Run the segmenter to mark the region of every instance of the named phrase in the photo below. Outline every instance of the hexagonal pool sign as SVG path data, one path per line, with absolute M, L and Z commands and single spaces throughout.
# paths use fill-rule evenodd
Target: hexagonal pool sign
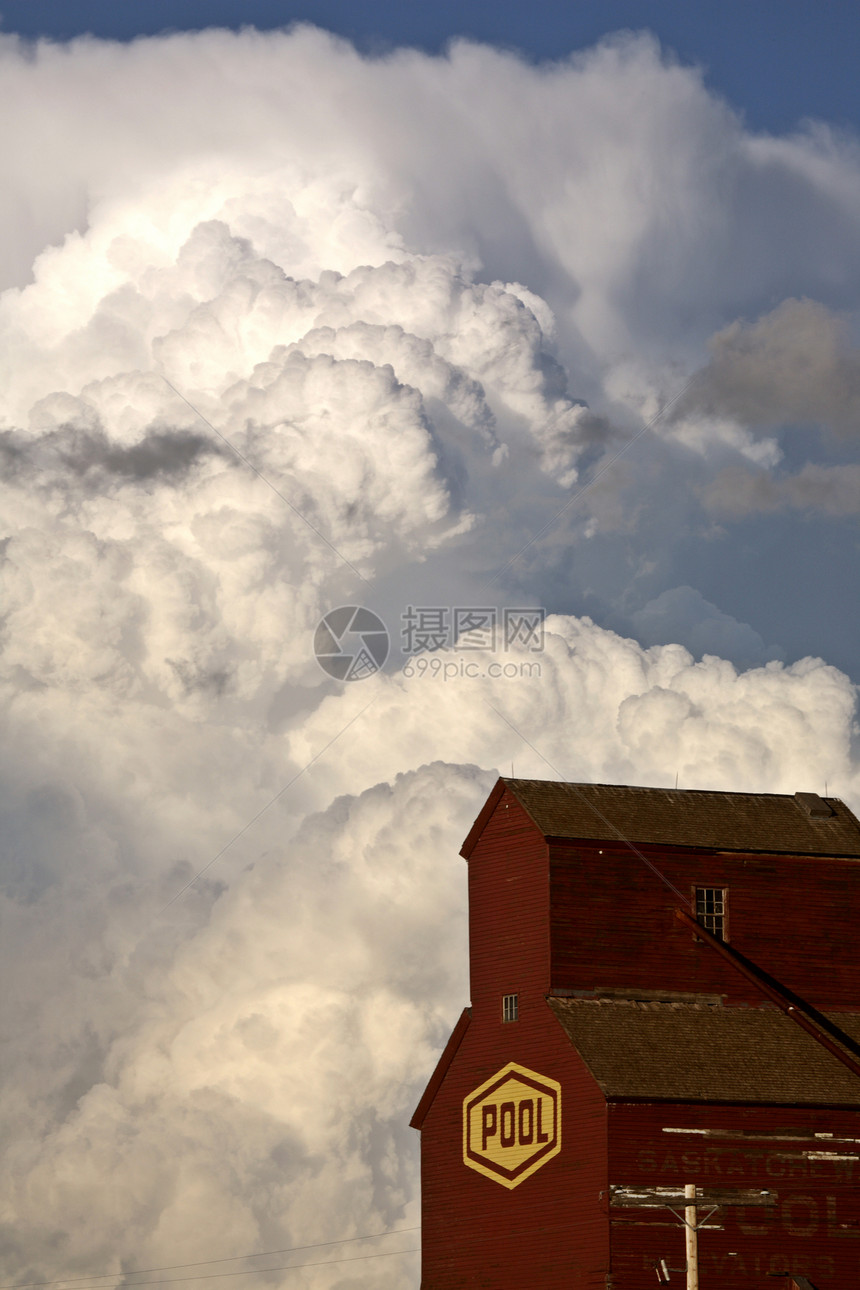
M 463 1158 L 466 1165 L 510 1189 L 516 1187 L 559 1153 L 561 1146 L 561 1090 L 559 1082 L 511 1062 L 466 1097 L 463 1104 Z

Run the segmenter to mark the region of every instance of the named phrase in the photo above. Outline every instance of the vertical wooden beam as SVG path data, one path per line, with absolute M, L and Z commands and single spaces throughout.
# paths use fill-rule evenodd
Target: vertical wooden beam
M 688 1202 L 685 1208 L 686 1270 L 686 1282 L 687 1290 L 699 1290 L 698 1263 L 698 1229 L 696 1195 L 696 1184 L 685 1184 L 685 1198 Z

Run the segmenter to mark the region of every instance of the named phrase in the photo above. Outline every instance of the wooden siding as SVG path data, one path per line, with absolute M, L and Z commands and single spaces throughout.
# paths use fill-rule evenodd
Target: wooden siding
M 502 1026 L 502 995 L 515 993 L 519 995 L 520 1015 L 542 1005 L 549 986 L 549 892 L 547 846 L 516 799 L 507 790 L 502 796 L 469 861 L 470 988 L 473 1020 Z
M 460 1290 L 465 1287 L 493 1290 L 605 1290 L 609 1259 L 605 1101 L 545 1004 L 541 1013 L 533 1009 L 525 1018 L 501 1028 L 488 1019 L 472 1021 L 426 1116 L 422 1132 L 422 1290 Z M 562 1090 L 562 1152 L 512 1190 L 464 1165 L 462 1149 L 462 1102 L 478 1086 L 512 1060 L 560 1083 Z
M 761 1003 L 761 993 L 673 918 L 680 900 L 629 848 L 555 845 L 550 848 L 551 980 L 553 990 L 625 987 L 723 995 L 728 1005 Z M 860 1009 L 860 969 L 856 947 L 856 922 L 860 891 L 860 875 L 856 861 L 821 858 L 768 857 L 676 851 L 639 847 L 673 885 L 688 896 L 695 885 L 729 888 L 730 944 L 780 984 L 823 1011 Z
M 576 1028 L 566 1033 L 545 999 L 553 991 L 586 1001 L 591 993 L 610 995 L 589 1005 L 612 1009 L 611 994 L 627 995 L 630 1008 L 717 1008 L 739 1018 L 763 1003 L 760 990 L 673 917 L 680 900 L 627 846 L 546 837 L 510 789 L 498 784 L 468 839 L 470 919 L 471 1022 L 462 1028 L 422 1103 L 423 1290 L 654 1290 L 656 1260 L 683 1267 L 683 1232 L 670 1213 L 610 1208 L 610 1186 L 762 1186 L 778 1193 L 774 1209 L 724 1209 L 721 1228 L 700 1236 L 701 1290 L 764 1290 L 804 1276 L 819 1290 L 843 1290 L 860 1282 L 860 1109 L 729 1103 L 723 1089 L 694 1104 L 687 1088 L 639 1098 L 604 1081 L 605 1096 L 577 1050 Z M 760 970 L 822 1012 L 860 1013 L 860 946 L 856 934 L 858 862 L 826 857 L 710 852 L 702 848 L 643 844 L 638 847 L 684 896 L 695 886 L 728 887 L 731 944 Z M 511 1061 L 559 1083 L 562 1089 L 562 1150 L 512 1190 L 468 1166 L 463 1161 L 463 1100 Z M 519 1020 L 502 1022 L 502 996 L 518 995 Z M 683 1286 L 683 1274 L 674 1272 L 671 1285 Z
M 609 1254 L 608 1216 L 599 1199 L 606 1186 L 605 1101 L 544 1002 L 549 982 L 549 896 L 547 844 L 512 795 L 503 793 L 477 839 L 469 860 L 471 1021 L 430 1106 L 426 1108 L 422 1131 L 422 1290 L 455 1290 L 462 1287 L 514 1290 L 537 1285 L 548 1290 L 604 1290 Z M 464 1098 L 512 1060 L 562 1085 L 562 1151 L 511 1191 L 463 1162 L 462 1130 Z M 506 1023 L 502 1020 L 502 996 L 518 994 L 519 1020 Z
M 691 1182 L 704 1189 L 760 1188 L 776 1192 L 777 1204 L 771 1209 L 726 1207 L 711 1219 L 723 1229 L 702 1231 L 699 1240 L 701 1290 L 748 1290 L 786 1283 L 773 1278 L 791 1274 L 808 1277 L 818 1290 L 840 1290 L 860 1283 L 860 1112 L 780 1108 L 693 1106 L 667 1104 L 609 1104 L 609 1183 L 620 1186 L 680 1186 Z M 657 1284 L 654 1263 L 664 1257 L 671 1268 L 684 1266 L 684 1231 L 668 1211 L 612 1209 L 612 1288 L 620 1290 L 651 1290 Z

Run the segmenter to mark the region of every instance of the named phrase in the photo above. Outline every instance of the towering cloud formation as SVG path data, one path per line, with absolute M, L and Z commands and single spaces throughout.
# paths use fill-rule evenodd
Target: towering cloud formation
M 850 331 L 860 207 L 856 153 L 822 129 L 787 140 L 752 138 L 691 72 L 663 60 L 650 39 L 621 38 L 548 69 L 467 44 L 436 60 L 406 51 L 373 61 L 312 28 L 281 35 L 208 33 L 119 45 L 0 46 L 15 121 L 4 128 L 1 468 L 4 482 L 2 685 L 2 973 L 7 984 L 2 1112 L 12 1138 L 3 1192 L 7 1282 L 114 1274 L 276 1250 L 269 1260 L 217 1264 L 200 1272 L 338 1261 L 255 1278 L 285 1286 L 413 1286 L 417 1180 L 408 1116 L 467 988 L 461 840 L 497 772 L 641 783 L 835 791 L 856 802 L 852 684 L 844 672 L 804 653 L 846 655 L 839 623 L 809 651 L 803 627 L 780 616 L 781 590 L 801 577 L 767 523 L 803 508 L 809 568 L 856 506 L 853 419 L 857 363 Z M 551 610 L 542 652 L 524 640 L 491 654 L 447 647 L 416 661 L 399 647 L 407 608 L 540 607 Z M 365 603 L 387 622 L 394 647 L 386 673 L 343 687 L 313 660 L 313 629 L 328 609 Z M 775 600 L 751 585 L 751 551 L 766 532 L 760 564 Z M 687 387 L 651 433 L 641 428 Z

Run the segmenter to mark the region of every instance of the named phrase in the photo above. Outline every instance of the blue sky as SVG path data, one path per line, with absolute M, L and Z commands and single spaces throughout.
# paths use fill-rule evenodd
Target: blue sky
M 860 79 L 857 75 L 857 51 L 860 46 L 860 10 L 853 0 L 539 0 L 513 0 L 418 3 L 413 0 L 374 0 L 372 4 L 347 0 L 205 0 L 151 0 L 147 3 L 81 3 L 76 0 L 8 0 L 2 5 L 3 29 L 31 37 L 44 35 L 63 40 L 85 33 L 126 41 L 140 34 L 223 26 L 235 29 L 249 24 L 265 30 L 306 20 L 347 36 L 368 51 L 406 43 L 436 53 L 457 34 L 515 48 L 537 59 L 557 59 L 618 29 L 650 30 L 683 61 L 704 67 L 709 85 L 745 112 L 750 127 L 786 131 L 806 116 L 819 117 L 838 125 L 860 127 Z

